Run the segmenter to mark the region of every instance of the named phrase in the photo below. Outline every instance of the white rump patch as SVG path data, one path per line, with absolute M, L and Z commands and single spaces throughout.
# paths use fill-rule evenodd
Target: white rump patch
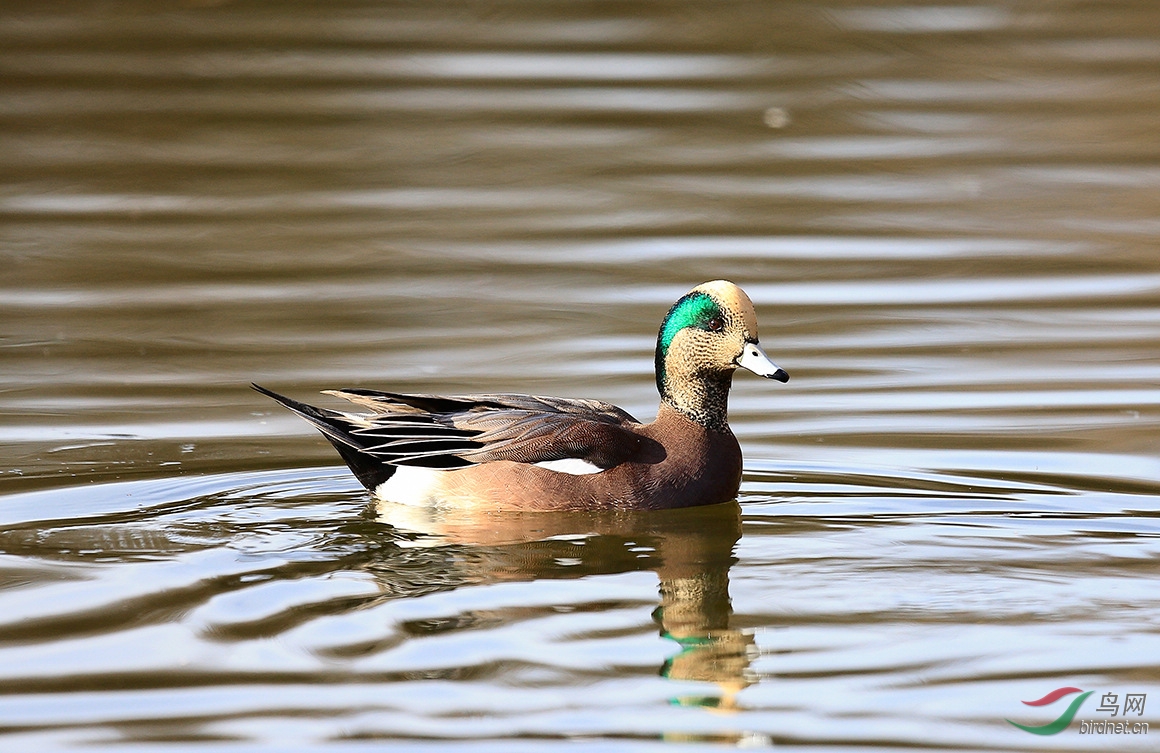
M 598 473 L 606 470 L 598 466 L 585 460 L 577 458 L 566 458 L 561 459 L 536 463 L 534 465 L 548 470 L 575 475 L 586 475 Z
M 375 496 L 388 501 L 406 505 L 425 505 L 434 501 L 434 493 L 439 486 L 439 474 L 447 471 L 411 466 L 398 466 L 391 477 L 376 487 Z

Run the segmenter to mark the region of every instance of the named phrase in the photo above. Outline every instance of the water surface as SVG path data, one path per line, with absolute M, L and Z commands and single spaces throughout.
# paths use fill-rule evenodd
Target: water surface
M 16 4 L 0 10 L 0 737 L 3 749 L 358 749 L 439 744 L 471 750 L 537 749 L 567 739 L 610 750 L 650 749 L 672 743 L 846 749 L 1146 750 L 1150 736 L 1080 734 L 1081 720 L 1113 720 L 1103 695 L 1147 695 L 1140 722 L 1160 722 L 1160 466 L 1156 436 L 1160 423 L 1160 148 L 1154 130 L 1160 107 L 1160 11 L 1154 3 L 687 3 L 655 3 L 251 3 Z M 648 420 L 656 409 L 651 353 L 662 314 L 688 288 L 715 277 L 738 281 L 756 302 L 764 347 L 793 377 L 787 386 L 738 376 L 730 416 L 747 458 L 738 504 L 666 514 L 380 518 L 326 443 L 306 425 L 246 388 L 251 380 L 307 400 L 319 389 L 354 386 L 433 392 L 509 391 L 607 399 Z M 1067 705 L 1023 706 L 1064 685 L 1094 691 L 1066 731 L 1042 738 L 1009 725 L 1050 723 Z

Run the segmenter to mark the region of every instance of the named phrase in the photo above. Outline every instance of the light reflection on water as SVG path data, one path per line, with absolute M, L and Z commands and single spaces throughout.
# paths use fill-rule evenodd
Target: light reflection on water
M 1096 641 L 1111 624 L 1125 632 L 1099 653 L 1099 674 L 1146 689 L 1151 681 L 1140 659 L 1156 650 L 1149 609 L 1157 527 L 1154 513 L 1130 511 L 1155 491 L 1083 492 L 1046 478 L 1017 481 L 846 466 L 809 469 L 804 463 L 749 474 L 741 503 L 678 513 L 521 516 L 480 520 L 411 514 L 400 529 L 377 522 L 347 474 L 300 470 L 222 475 L 9 496 L 5 507 L 6 619 L 1 631 L 10 701 L 0 706 L 11 731 L 44 740 L 84 739 L 86 724 L 115 724 L 128 739 L 148 739 L 148 725 L 180 725 L 194 742 L 229 732 L 271 741 L 252 724 L 272 714 L 290 716 L 310 740 L 384 736 L 469 738 L 532 732 L 554 738 L 577 723 L 564 690 L 598 687 L 600 726 L 576 731 L 614 739 L 650 730 L 670 735 L 788 738 L 815 723 L 836 739 L 877 729 L 899 745 L 1010 740 L 990 724 L 1010 711 L 1005 695 L 1028 695 L 1043 683 L 1043 667 L 1093 683 L 1093 655 L 1075 651 L 1075 640 Z M 730 716 L 690 717 L 678 711 L 693 705 L 732 711 Z M 44 518 L 48 500 L 59 517 Z
M 242 3 L 0 9 L 0 441 L 0 747 L 45 750 L 96 742 L 248 748 L 436 742 L 510 750 L 566 739 L 641 750 L 668 741 L 840 748 L 1037 748 L 1042 741 L 1005 723 L 1050 721 L 1022 703 L 1059 687 L 1156 694 L 1160 649 L 1156 641 L 1158 296 L 1155 4 L 1039 7 L 860 3 L 726 6 L 693 1 L 665 6 L 422 5 L 252 6 Z M 431 513 L 379 521 L 323 440 L 246 389 L 252 379 L 300 396 L 343 385 L 435 392 L 513 391 L 609 399 L 645 420 L 655 411 L 651 350 L 666 307 L 693 284 L 723 276 L 741 283 L 757 303 L 764 347 L 794 375 L 783 390 L 739 376 L 730 409 L 748 470 L 738 504 L 675 514 L 464 518 Z M 1073 727 L 1049 741 L 1061 750 L 1091 746 Z M 1146 739 L 1119 738 L 1116 749 L 1145 749 Z

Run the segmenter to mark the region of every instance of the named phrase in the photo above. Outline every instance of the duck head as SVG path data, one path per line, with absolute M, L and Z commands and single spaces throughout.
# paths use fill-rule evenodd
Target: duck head
M 765 378 L 787 383 L 789 375 L 771 361 L 758 344 L 757 320 L 753 305 L 743 290 L 731 282 L 719 280 L 700 284 L 673 304 L 661 325 L 656 346 L 655 361 L 657 386 L 663 402 L 705 427 L 717 431 L 727 430 L 727 400 L 733 374 L 739 366 Z

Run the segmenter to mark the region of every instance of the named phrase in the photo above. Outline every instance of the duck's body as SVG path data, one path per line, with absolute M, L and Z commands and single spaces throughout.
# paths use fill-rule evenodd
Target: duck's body
M 597 509 L 659 509 L 725 502 L 735 497 L 741 480 L 742 458 L 740 447 L 732 432 L 709 432 L 675 411 L 662 409 L 656 420 L 647 424 L 631 423 L 623 428 L 637 437 L 638 450 L 607 469 L 570 459 L 538 464 L 505 460 L 480 464 L 449 472 L 427 472 L 433 476 L 428 499 L 463 505 L 476 505 L 491 509 L 556 510 Z M 392 493 L 405 491 L 387 481 L 378 492 L 385 500 L 402 501 Z
M 408 504 L 438 504 L 512 510 L 655 509 L 710 504 L 731 500 L 738 491 L 743 466 L 740 448 L 726 421 L 726 402 L 733 373 L 739 365 L 765 377 L 787 382 L 789 376 L 770 361 L 757 345 L 756 317 L 748 297 L 734 284 L 719 280 L 696 288 L 671 307 L 658 336 L 656 363 L 661 402 L 656 420 L 644 425 L 616 406 L 596 401 L 516 395 L 433 396 L 358 390 L 329 391 L 368 409 L 370 413 L 354 414 L 312 407 L 254 386 L 311 422 L 330 440 L 361 482 L 380 499 Z

